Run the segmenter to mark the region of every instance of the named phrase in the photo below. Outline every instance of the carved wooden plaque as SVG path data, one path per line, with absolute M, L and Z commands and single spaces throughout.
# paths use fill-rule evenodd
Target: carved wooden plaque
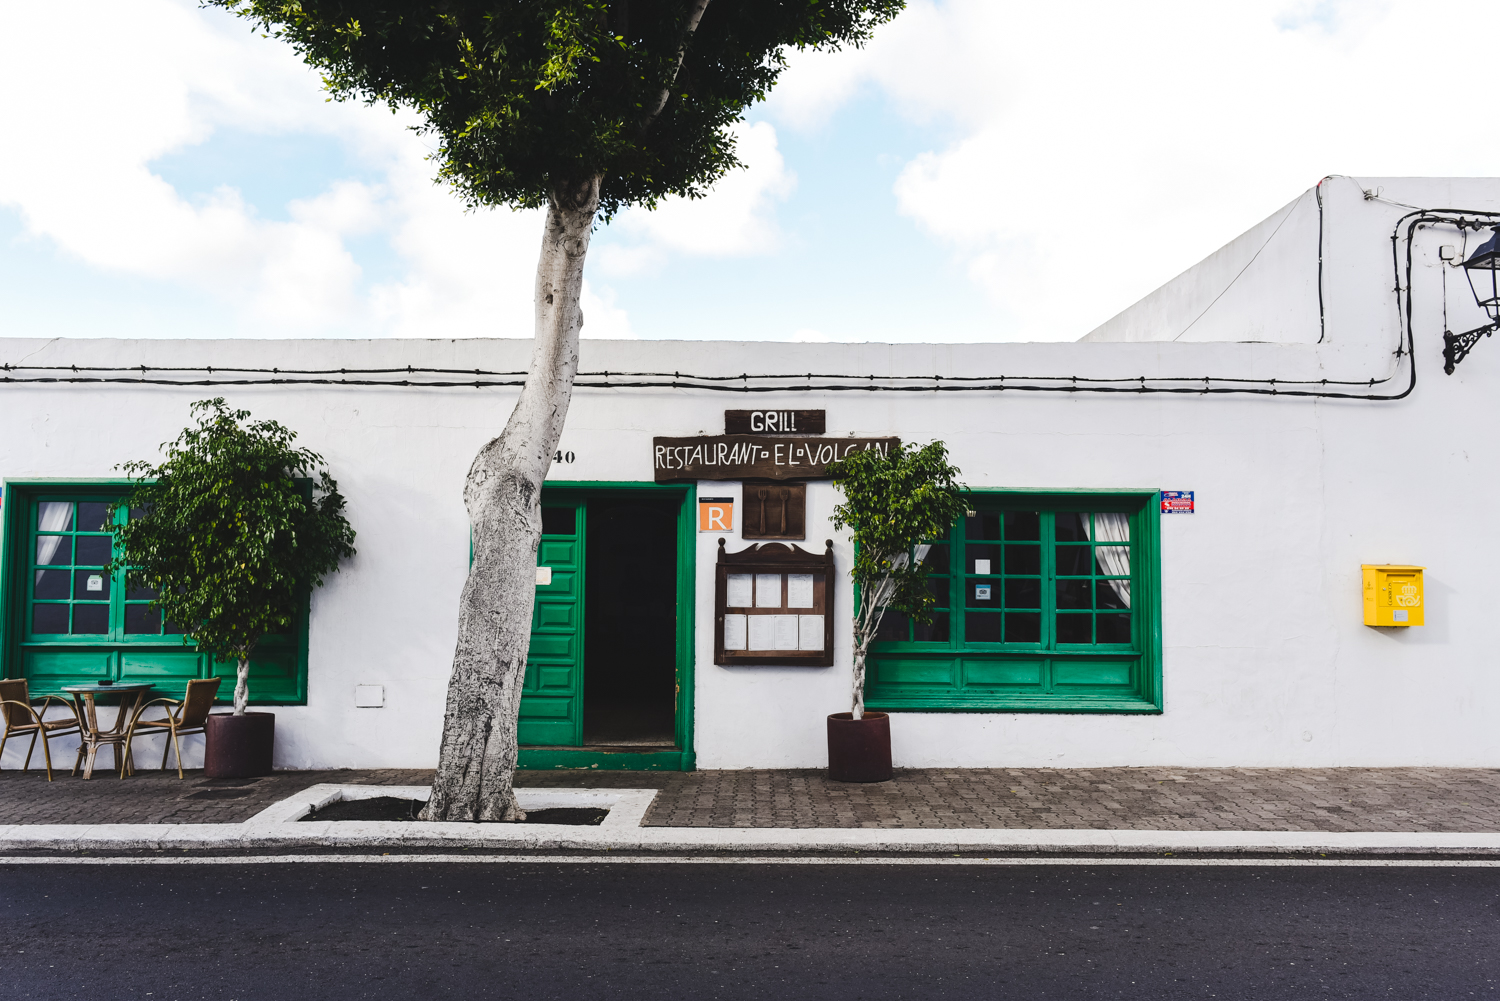
M 741 536 L 748 540 L 778 539 L 785 540 L 800 540 L 805 538 L 806 498 L 807 489 L 805 482 L 768 482 L 746 481 L 743 487 L 741 522 Z

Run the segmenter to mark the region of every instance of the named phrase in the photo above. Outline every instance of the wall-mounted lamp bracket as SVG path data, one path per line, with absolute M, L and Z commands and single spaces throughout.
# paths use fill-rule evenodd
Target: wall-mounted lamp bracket
M 1481 338 L 1489 336 L 1500 328 L 1500 321 L 1458 334 L 1445 330 L 1443 337 L 1443 346 L 1444 370 L 1446 374 L 1452 375 L 1457 365 L 1466 357 Z

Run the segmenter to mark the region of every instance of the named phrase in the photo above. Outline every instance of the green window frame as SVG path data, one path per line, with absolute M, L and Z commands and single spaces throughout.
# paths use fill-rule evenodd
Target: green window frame
M 1027 492 L 975 490 L 970 514 L 922 552 L 938 606 L 932 624 L 920 625 L 888 611 L 871 652 L 866 693 L 867 706 L 880 710 L 1159 713 L 1162 709 L 1160 604 L 1159 495 L 1155 492 Z
M 149 609 L 150 591 L 125 588 L 125 571 L 103 572 L 115 553 L 106 508 L 126 494 L 129 482 L 6 482 L 0 512 L 0 652 L 4 676 L 28 678 L 33 695 L 57 694 L 63 686 L 100 680 L 145 681 L 155 684 L 159 695 L 181 698 L 188 680 L 218 676 L 226 679 L 218 701 L 229 702 L 236 665 L 218 662 L 182 641 L 181 630 L 160 621 Z M 304 596 L 293 631 L 261 639 L 250 665 L 252 705 L 306 704 L 308 599 Z M 116 511 L 115 522 L 129 514 Z

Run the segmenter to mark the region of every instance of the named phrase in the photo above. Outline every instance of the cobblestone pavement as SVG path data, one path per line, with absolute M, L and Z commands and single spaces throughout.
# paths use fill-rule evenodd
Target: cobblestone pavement
M 1362 831 L 1500 832 L 1500 770 L 1424 768 L 1269 769 L 1148 767 L 1081 769 L 930 769 L 898 771 L 894 781 L 872 785 L 830 782 L 820 770 L 765 770 L 674 772 L 533 771 L 518 773 L 518 786 L 657 788 L 663 790 L 644 820 L 647 826 L 699 827 L 1044 828 L 1357 832 Z M 236 823 L 278 800 L 316 783 L 427 784 L 431 770 L 364 770 L 285 771 L 254 780 L 208 780 L 196 771 L 180 782 L 173 773 L 146 771 L 122 782 L 106 773 L 87 782 L 61 774 L 50 785 L 40 773 L 0 772 L 0 823 Z

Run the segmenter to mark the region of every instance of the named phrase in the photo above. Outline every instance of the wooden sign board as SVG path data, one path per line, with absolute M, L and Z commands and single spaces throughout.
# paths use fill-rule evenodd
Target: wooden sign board
M 725 410 L 725 434 L 824 434 L 826 430 L 826 410 Z
M 831 539 L 821 556 L 784 543 L 764 543 L 730 554 L 720 538 L 715 583 L 715 664 L 730 666 L 831 666 L 833 662 L 833 602 L 835 570 Z
M 689 480 L 732 480 L 755 479 L 785 480 L 826 479 L 829 464 L 856 451 L 874 448 L 886 453 L 898 438 L 773 437 L 756 435 L 726 435 L 676 438 L 658 437 L 653 439 L 655 483 Z

